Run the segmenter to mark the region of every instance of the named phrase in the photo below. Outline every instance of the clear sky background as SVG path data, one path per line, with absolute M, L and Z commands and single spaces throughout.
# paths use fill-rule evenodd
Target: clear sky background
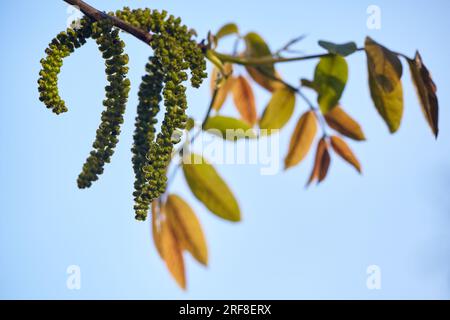
M 441 109 L 441 130 L 439 140 L 435 141 L 422 116 L 407 69 L 404 74 L 405 114 L 400 132 L 391 136 L 374 108 L 369 96 L 365 56 L 359 53 L 349 57 L 350 79 L 341 103 L 363 125 L 368 142 L 351 144 L 363 164 L 364 176 L 359 176 L 338 158 L 333 159 L 330 176 L 323 185 L 306 190 L 303 186 L 311 170 L 312 153 L 303 164 L 288 172 L 272 176 L 261 176 L 258 166 L 220 165 L 218 169 L 239 198 L 244 218 L 242 223 L 235 225 L 217 219 L 194 199 L 180 174 L 173 189 L 186 198 L 198 214 L 204 227 L 210 249 L 210 265 L 206 270 L 187 256 L 189 291 L 181 292 L 170 277 L 152 244 L 149 223 L 134 222 L 132 195 L 133 177 L 130 152 L 139 81 L 151 51 L 143 44 L 125 35 L 130 59 L 132 89 L 119 146 L 100 181 L 89 190 L 79 191 L 76 186 L 76 178 L 91 147 L 100 116 L 105 80 L 102 61 L 92 41 L 66 61 L 60 80 L 61 92 L 69 107 L 69 113 L 56 117 L 39 102 L 36 82 L 44 49 L 52 37 L 65 28 L 68 16 L 65 2 L 47 1 L 1 1 L 0 31 L 2 40 L 0 90 L 0 182 L 0 298 L 58 298 L 67 299 L 96 298 L 195 299 L 199 298 L 248 299 L 358 298 L 365 299 L 416 298 L 450 298 L 450 211 L 449 190 L 450 86 L 449 5 L 449 1 L 368 1 L 230 0 L 221 2 L 142 0 L 119 1 L 91 0 L 91 4 L 106 11 L 124 6 L 163 8 L 180 17 L 202 37 L 229 21 L 236 21 L 243 31 L 259 31 L 274 49 L 302 33 L 309 36 L 298 46 L 305 54 L 322 52 L 316 43 L 320 39 L 342 42 L 353 40 L 362 45 L 366 34 L 392 49 L 411 55 L 419 48 L 438 86 Z M 199 90 L 189 90 L 190 114 L 198 119 L 204 114 L 209 98 L 209 86 L 205 85 Z M 314 62 L 280 65 L 280 71 L 292 84 L 302 77 L 312 77 Z M 378 264 L 382 273 L 382 290 L 368 290 L 366 286 L 366 267 Z M 382 9 L 382 30 L 368 30 L 366 9 L 373 3 Z M 68 290 L 66 269 L 70 264 L 81 267 L 81 291 Z M 283 157 L 296 119 L 306 106 L 299 101 L 294 117 L 282 133 L 281 144 Z M 257 102 L 261 111 L 269 96 L 264 91 L 257 91 Z M 223 110 L 233 113 L 231 103 Z

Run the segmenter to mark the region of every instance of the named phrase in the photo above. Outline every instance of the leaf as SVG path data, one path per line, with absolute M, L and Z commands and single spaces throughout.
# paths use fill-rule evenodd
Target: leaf
M 283 128 L 286 123 L 288 122 L 292 115 L 295 107 L 295 93 L 291 89 L 284 87 L 275 91 L 260 120 L 259 125 L 261 129 L 275 129 L 275 130 Z
M 324 115 L 326 121 L 329 126 L 341 134 L 350 138 L 357 141 L 361 141 L 366 140 L 365 136 L 360 125 L 343 110 L 340 106 L 337 106 Z
M 272 79 L 279 76 L 275 69 L 274 64 L 270 63 L 262 65 L 254 66 L 250 66 L 246 67 L 247 70 L 252 79 L 264 88 L 271 92 L 283 86 L 277 81 Z M 252 32 L 247 34 L 244 38 L 246 46 L 245 56 L 249 58 L 254 58 L 271 57 L 272 55 L 271 51 L 269 47 L 262 37 L 256 33 Z
M 284 86 L 281 82 L 277 81 L 272 78 L 265 75 L 260 71 L 254 67 L 247 66 L 246 69 L 249 74 L 254 81 L 259 85 L 270 92 L 272 92 L 280 88 L 284 87 Z M 275 77 L 280 80 L 280 75 L 275 70 Z
M 327 57 L 321 58 L 315 70 L 314 81 L 318 96 L 318 103 L 323 114 L 325 114 L 337 105 L 345 88 L 348 78 L 348 66 L 346 60 L 342 57 L 338 55 Z
M 213 107 L 217 111 L 221 109 L 225 102 L 233 86 L 234 79 L 231 75 L 233 71 L 232 64 L 226 63 L 224 65 L 224 70 L 228 77 L 229 78 L 223 79 L 222 78 L 221 82 L 217 85 L 217 81 L 220 71 L 215 67 L 212 72 L 211 79 L 211 92 L 214 93 L 216 86 L 219 86 L 215 101 Z
M 332 148 L 334 149 L 334 151 L 346 161 L 350 164 L 360 173 L 362 173 L 361 165 L 360 164 L 358 160 L 350 148 L 344 140 L 339 137 L 335 136 L 331 136 L 330 140 Z
M 343 44 L 337 44 L 330 42 L 322 40 L 318 42 L 319 45 L 326 50 L 331 54 L 336 54 L 345 57 L 352 54 L 357 51 L 357 46 L 355 42 L 350 42 Z
M 175 236 L 174 232 L 168 223 L 165 220 L 161 225 L 161 245 L 162 255 L 168 269 L 178 284 L 182 289 L 186 289 L 186 279 L 185 272 L 184 259 L 182 254 L 182 250 L 178 241 Z
M 403 114 L 403 92 L 401 80 L 402 72 L 402 66 L 400 61 L 396 54 L 367 37 L 365 44 L 365 49 L 368 61 L 369 83 L 372 99 L 379 113 L 388 126 L 391 133 L 396 132 L 400 126 Z
M 184 157 L 183 162 L 183 169 L 186 180 L 191 190 L 198 200 L 202 202 L 211 212 L 224 219 L 234 222 L 240 221 L 241 217 L 239 206 L 234 196 L 226 184 L 218 174 L 216 170 L 199 155 L 191 154 Z
M 221 137 L 222 138 L 227 140 L 234 141 L 244 138 L 256 138 L 256 135 L 251 126 L 247 123 L 243 121 L 231 117 L 223 116 L 213 116 L 208 119 L 203 128 L 203 130 Z
M 250 31 L 244 38 L 246 46 L 245 56 L 251 58 L 257 58 L 268 57 L 272 56 L 270 48 L 262 37 L 256 33 Z M 268 72 L 266 73 L 271 75 L 275 75 L 275 69 L 273 63 L 269 63 L 261 66 L 254 67 L 257 69 L 263 69 Z
M 221 27 L 217 33 L 216 34 L 216 39 L 219 40 L 229 35 L 235 34 L 239 34 L 239 30 L 237 25 L 234 23 L 228 23 Z
M 243 76 L 239 76 L 239 77 L 235 79 L 233 87 L 233 96 L 235 105 L 241 116 L 243 120 L 244 120 L 251 126 L 255 125 L 257 118 L 255 99 L 252 88 L 248 82 Z
M 303 160 L 309 151 L 313 142 L 315 136 L 317 132 L 317 120 L 315 115 L 313 111 L 309 111 L 302 115 L 299 120 L 296 127 L 291 139 L 288 154 L 285 159 L 285 169 L 295 166 Z
M 161 227 L 159 218 L 161 214 L 159 203 L 159 199 L 152 201 L 152 209 L 151 213 L 152 219 L 152 233 L 153 241 L 158 253 L 162 259 L 162 257 L 163 257 L 161 245 Z
M 206 241 L 199 220 L 189 205 L 180 197 L 176 195 L 169 195 L 165 207 L 166 216 L 171 227 L 182 248 L 188 250 L 197 261 L 206 266 L 208 263 L 208 255 Z
M 439 129 L 438 125 L 439 113 L 439 106 L 438 99 L 436 94 L 437 88 L 427 68 L 423 63 L 420 53 L 416 52 L 414 60 L 408 59 L 412 77 L 420 102 L 424 115 L 432 131 L 436 138 L 438 137 Z
M 313 171 L 312 172 L 308 182 L 307 181 L 307 186 L 316 180 L 320 183 L 326 178 L 328 172 L 331 159 L 328 149 L 328 145 L 324 137 L 319 142 L 317 148 Z

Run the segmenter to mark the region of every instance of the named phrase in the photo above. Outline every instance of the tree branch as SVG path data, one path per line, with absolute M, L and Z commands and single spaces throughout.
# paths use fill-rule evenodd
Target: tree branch
M 268 56 L 256 58 L 244 58 L 231 55 L 224 54 L 214 51 L 213 54 L 223 62 L 228 62 L 246 66 L 251 66 L 269 64 L 282 63 L 298 61 L 301 61 L 333 56 L 333 54 L 328 53 L 303 56 L 285 58 L 279 57 Z M 363 51 L 365 48 L 359 48 L 355 51 Z
M 82 13 L 93 20 L 97 21 L 108 18 L 113 22 L 113 25 L 117 27 L 126 32 L 131 34 L 148 45 L 149 45 L 152 38 L 152 35 L 144 30 L 138 28 L 116 17 L 107 14 L 91 6 L 85 2 L 81 0 L 62 0 L 69 4 L 78 7 Z

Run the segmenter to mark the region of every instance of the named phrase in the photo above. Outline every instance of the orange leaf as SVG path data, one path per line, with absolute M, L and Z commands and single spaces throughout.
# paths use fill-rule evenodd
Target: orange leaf
M 231 64 L 224 64 L 224 70 L 228 78 L 222 80 L 220 84 L 217 84 L 217 80 L 219 76 L 220 71 L 216 68 L 213 69 L 211 76 L 211 90 L 213 93 L 217 85 L 219 85 L 219 87 L 213 108 L 217 111 L 222 107 L 226 100 L 230 91 L 232 88 L 234 80 L 231 75 L 233 71 Z
M 163 257 L 166 263 L 168 269 L 178 284 L 182 289 L 186 289 L 186 279 L 185 272 L 184 259 L 182 254 L 182 250 L 178 240 L 176 239 L 175 234 L 172 229 L 170 225 L 164 220 L 161 224 L 161 246 Z
M 278 81 L 271 79 L 254 67 L 247 67 L 246 69 L 248 73 L 254 81 L 262 87 L 271 92 L 275 91 L 275 90 L 280 88 L 284 85 Z M 280 79 L 280 75 L 275 70 L 275 76 Z
M 316 153 L 316 156 L 313 170 L 308 182 L 307 186 L 311 184 L 313 181 L 318 180 L 319 183 L 323 181 L 326 178 L 331 160 L 330 155 L 328 149 L 328 145 L 324 137 L 319 142 Z
M 340 106 L 337 106 L 328 112 L 324 116 L 326 121 L 329 126 L 341 134 L 357 141 L 362 141 L 366 139 L 364 134 L 360 125 L 343 110 Z
M 248 82 L 243 76 L 240 76 L 234 80 L 233 89 L 232 89 L 234 101 L 235 105 L 241 116 L 243 120 L 252 126 L 256 123 L 257 119 L 257 114 L 256 110 L 255 99 L 252 88 Z
M 360 173 L 362 172 L 360 163 L 350 148 L 344 140 L 339 137 L 335 136 L 333 136 L 330 138 L 332 149 L 333 147 L 334 151 L 346 161 L 350 164 Z
M 315 115 L 313 111 L 309 111 L 302 115 L 299 120 L 297 124 L 294 132 L 291 138 L 288 154 L 285 159 L 285 170 L 296 165 L 302 161 L 306 156 L 310 149 L 317 131 L 317 123 Z
M 207 247 L 202 228 L 198 219 L 191 207 L 179 196 L 171 194 L 167 200 L 166 207 L 166 214 L 167 220 L 171 226 L 182 248 L 188 250 L 196 260 L 206 266 L 208 262 L 208 256 Z

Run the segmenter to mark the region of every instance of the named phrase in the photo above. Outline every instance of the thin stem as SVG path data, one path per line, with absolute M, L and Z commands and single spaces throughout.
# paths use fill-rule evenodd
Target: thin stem
M 213 50 L 214 55 L 218 58 L 223 62 L 228 62 L 242 65 L 247 66 L 251 66 L 269 64 L 284 63 L 288 62 L 301 61 L 321 58 L 324 57 L 330 57 L 335 55 L 328 53 L 323 54 L 305 55 L 307 56 L 291 57 L 287 58 L 270 56 L 255 58 L 244 58 L 231 55 L 224 54 L 214 51 Z M 355 51 L 363 51 L 365 48 L 359 48 Z
M 276 56 L 280 56 L 282 52 L 288 52 L 292 46 L 301 41 L 306 37 L 306 35 L 302 35 L 298 37 L 291 40 L 287 43 L 281 48 L 276 51 L 274 55 Z

